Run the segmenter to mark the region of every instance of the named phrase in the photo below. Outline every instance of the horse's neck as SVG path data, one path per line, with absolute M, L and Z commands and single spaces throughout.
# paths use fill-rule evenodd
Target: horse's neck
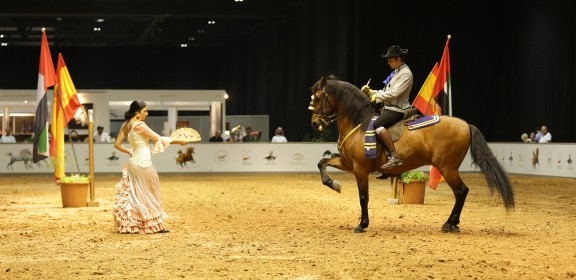
M 341 142 L 345 141 L 354 133 L 360 130 L 361 128 L 361 123 L 359 124 L 355 124 L 347 117 L 342 117 L 337 120 L 337 125 L 339 133 L 339 142 Z

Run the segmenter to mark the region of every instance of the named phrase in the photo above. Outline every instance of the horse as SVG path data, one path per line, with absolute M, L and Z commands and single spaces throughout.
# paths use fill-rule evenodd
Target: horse
M 193 163 L 195 163 L 195 161 L 193 157 L 194 152 L 194 148 L 192 147 L 188 147 L 185 153 L 180 150 L 178 152 L 178 156 L 176 159 L 177 164 L 179 164 L 181 168 L 182 167 L 187 166 L 187 162 L 189 161 Z
M 460 217 L 469 189 L 459 175 L 459 167 L 470 149 L 473 164 L 477 166 L 484 175 L 491 195 L 497 190 L 507 211 L 514 209 L 514 193 L 509 177 L 490 149 L 482 133 L 474 126 L 459 118 L 443 115 L 439 117 L 440 121 L 436 124 L 415 130 L 409 130 L 403 124 L 401 137 L 395 143 L 396 151 L 404 163 L 391 169 L 380 169 L 388 159 L 384 151 L 383 143 L 378 144 L 375 158 L 365 158 L 365 133 L 375 112 L 369 98 L 356 87 L 348 82 L 323 77 L 310 88 L 312 93 L 309 109 L 312 111 L 311 124 L 314 129 L 321 131 L 336 120 L 339 136 L 337 143 L 338 157 L 323 158 L 317 163 L 323 184 L 340 193 L 341 187 L 339 182 L 330 178 L 327 172 L 328 166 L 354 174 L 358 189 L 361 208 L 360 223 L 354 229 L 355 233 L 364 232 L 369 225 L 368 205 L 369 199 L 369 173 L 380 172 L 391 177 L 425 165 L 432 165 L 438 169 L 453 192 L 456 201 L 447 220 L 441 227 L 442 232 L 460 232 Z
M 110 156 L 106 158 L 108 161 L 110 166 L 110 164 L 117 161 L 118 159 L 119 161 L 119 155 L 118 157 L 115 151 L 113 151 Z
M 13 169 L 13 164 L 17 161 L 23 161 L 25 168 L 28 169 L 33 167 L 31 163 L 33 160 L 32 152 L 30 150 L 26 149 L 22 149 L 19 154 L 20 155 L 14 155 L 11 153 L 6 154 L 10 156 L 10 160 L 8 164 L 7 165 L 7 169 Z

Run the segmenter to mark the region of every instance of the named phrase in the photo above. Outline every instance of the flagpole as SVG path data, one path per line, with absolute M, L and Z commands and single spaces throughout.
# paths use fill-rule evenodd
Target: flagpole
M 94 152 L 93 145 L 94 147 L 93 134 L 93 110 L 89 108 L 88 112 L 89 138 L 89 168 L 90 190 L 90 201 L 86 202 L 88 207 L 99 207 L 99 202 L 95 201 L 95 195 L 94 172 L 94 163 L 93 156 Z M 85 113 L 84 107 L 82 107 L 83 113 Z
M 447 80 L 447 88 L 448 102 L 449 116 L 452 116 L 452 103 L 451 86 L 451 81 L 450 83 L 451 77 L 451 72 L 450 70 L 450 75 Z M 449 41 L 451 38 L 451 34 L 447 35 L 447 40 Z M 448 44 L 448 42 L 446 43 Z
M 66 127 L 68 131 L 68 134 L 70 141 L 71 146 L 73 151 L 74 157 L 76 163 L 78 174 L 80 174 L 80 169 L 79 165 L 75 151 L 74 144 L 73 145 L 74 141 L 72 139 L 72 135 L 71 135 L 69 126 L 67 124 L 63 124 L 67 126 Z M 57 89 L 54 94 L 57 94 L 58 101 L 60 104 L 64 120 L 65 122 L 66 118 L 67 120 L 66 115 L 62 101 L 62 97 L 59 84 L 58 86 L 57 84 Z

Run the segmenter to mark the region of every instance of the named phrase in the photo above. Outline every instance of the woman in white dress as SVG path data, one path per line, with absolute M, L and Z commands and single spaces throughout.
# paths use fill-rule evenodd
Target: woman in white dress
M 125 122 L 122 126 L 114 145 L 116 149 L 130 155 L 130 159 L 124 166 L 122 170 L 122 179 L 116 185 L 117 192 L 113 211 L 115 226 L 119 233 L 168 233 L 165 222 L 166 215 L 161 202 L 159 177 L 151 161 L 151 153 L 163 152 L 170 143 L 184 145 L 188 143 L 184 140 L 179 140 L 168 137 L 162 137 L 150 129 L 144 121 L 149 113 L 145 101 L 137 100 L 131 103 L 130 108 L 125 114 Z M 132 149 L 125 148 L 122 144 L 126 137 Z M 153 141 L 153 146 L 150 150 L 149 142 Z

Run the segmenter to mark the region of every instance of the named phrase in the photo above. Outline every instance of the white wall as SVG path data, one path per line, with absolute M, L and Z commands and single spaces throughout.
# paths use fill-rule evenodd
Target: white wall
M 317 164 L 326 152 L 331 153 L 337 153 L 336 143 L 193 143 L 186 146 L 172 145 L 163 153 L 153 156 L 153 162 L 158 171 L 167 173 L 174 172 L 179 173 L 202 172 L 240 172 L 244 173 L 259 172 L 318 172 Z M 574 166 L 572 157 L 576 154 L 576 144 L 557 144 L 489 143 L 491 148 L 502 166 L 511 174 L 520 174 L 546 176 L 569 177 L 576 178 L 576 170 Z M 16 161 L 8 168 L 11 157 L 8 153 L 17 154 L 22 150 L 32 151 L 32 144 L 0 144 L 0 174 L 41 173 L 53 173 L 51 160 L 44 160 L 39 165 L 35 164 L 26 167 L 22 161 Z M 112 144 L 94 144 L 94 164 L 96 173 L 119 173 L 123 164 L 127 161 L 128 156 L 115 151 Z M 75 144 L 75 149 L 82 173 L 88 173 L 88 144 Z M 188 162 L 186 167 L 181 167 L 177 164 L 176 159 L 179 150 L 185 151 L 187 147 L 194 147 L 194 163 Z M 76 165 L 70 144 L 66 144 L 66 173 L 76 172 Z M 460 171 L 478 171 L 472 167 L 472 159 L 468 155 L 460 167 Z M 532 160 L 537 149 L 538 151 L 538 164 L 532 165 Z M 119 156 L 119 160 L 108 160 L 115 154 Z M 430 167 L 422 167 L 418 169 L 426 170 Z M 330 167 L 331 172 L 338 171 Z

